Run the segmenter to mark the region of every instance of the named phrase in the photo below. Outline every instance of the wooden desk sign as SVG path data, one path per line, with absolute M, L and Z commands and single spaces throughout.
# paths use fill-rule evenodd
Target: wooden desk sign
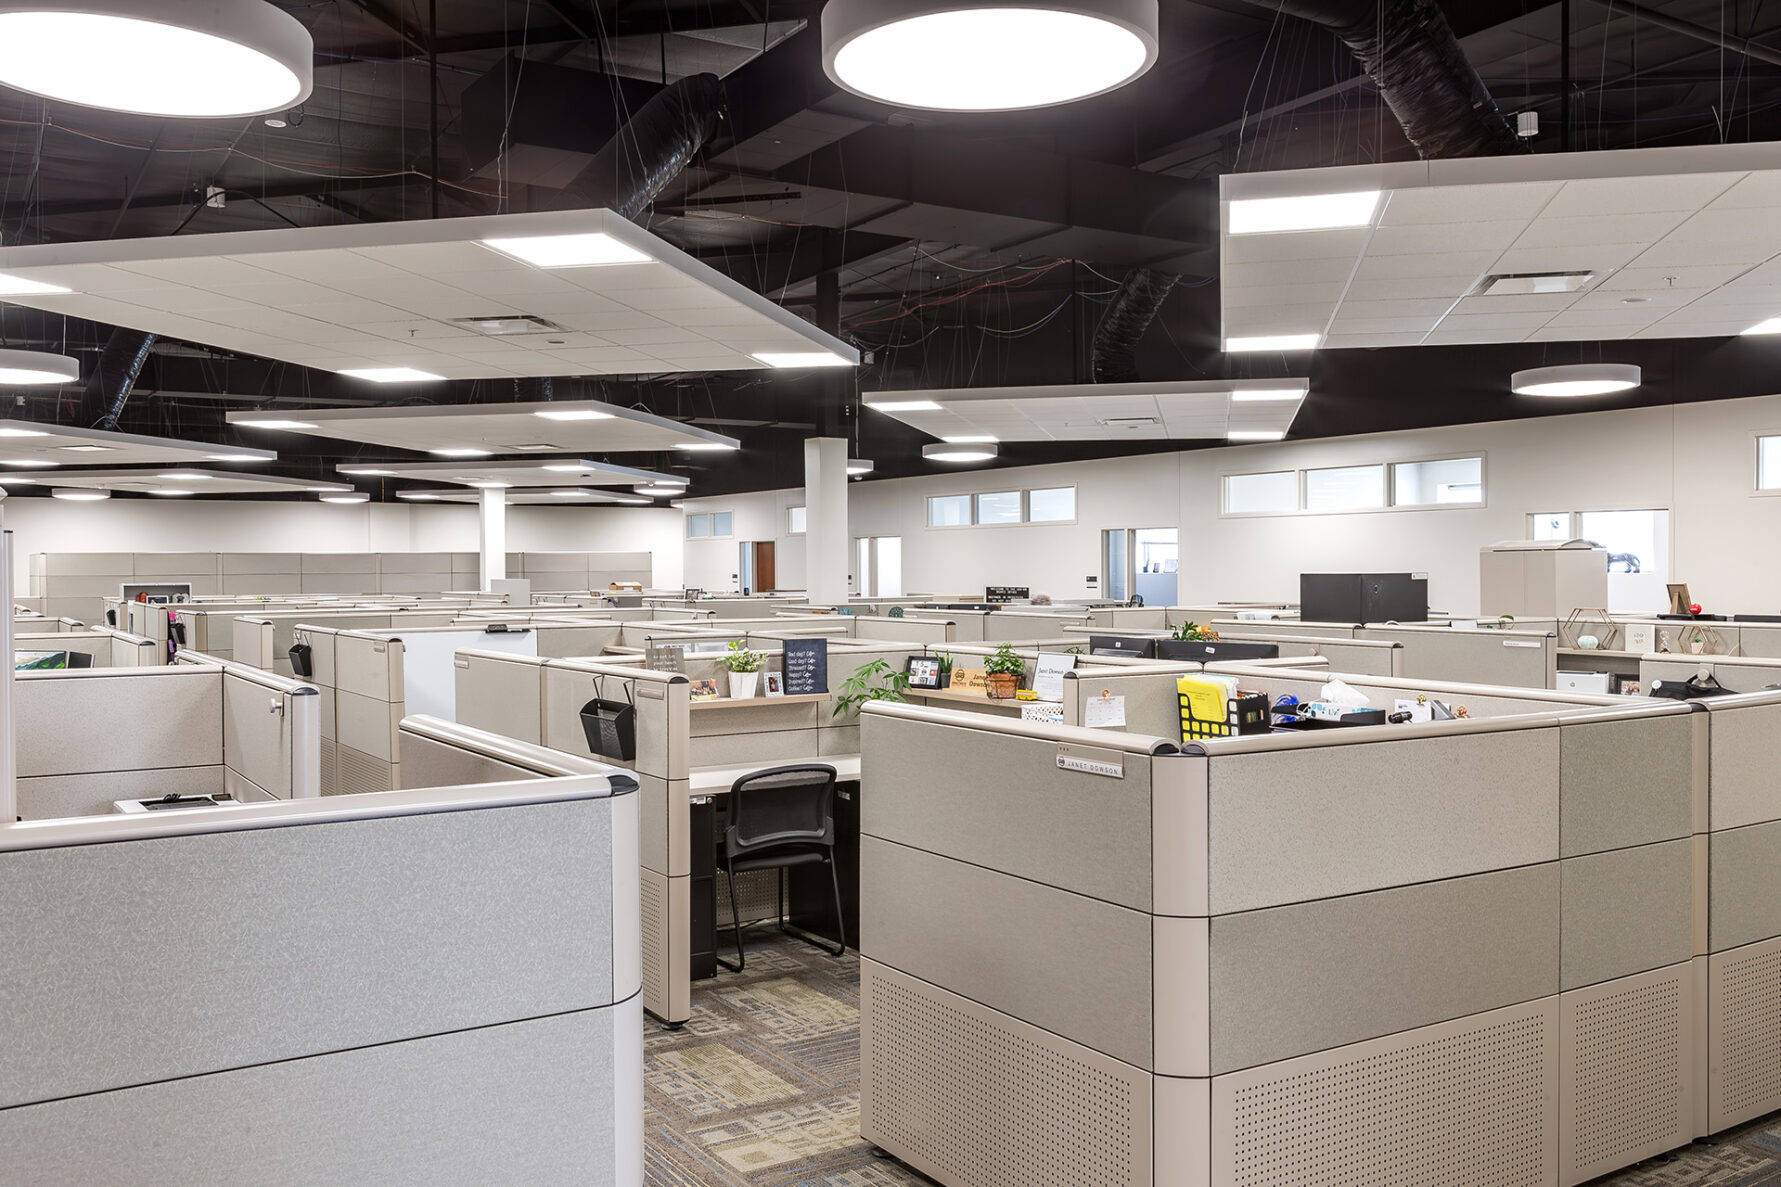
M 951 689 L 955 692 L 977 692 L 987 696 L 988 690 L 988 675 L 985 669 L 956 668 L 952 674 Z

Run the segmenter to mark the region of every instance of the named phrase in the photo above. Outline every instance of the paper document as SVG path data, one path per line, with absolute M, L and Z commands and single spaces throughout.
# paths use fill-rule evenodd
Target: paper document
M 1083 725 L 1088 728 L 1122 728 L 1126 725 L 1125 696 L 1101 696 L 1097 695 L 1084 699 Z
M 1059 702 L 1042 701 L 1024 702 L 1021 706 L 1021 720 L 1025 722 L 1038 723 L 1063 723 L 1063 704 Z
M 1064 674 L 1074 669 L 1077 657 L 1073 654 L 1041 653 L 1038 657 L 1032 687 L 1040 701 L 1062 701 Z

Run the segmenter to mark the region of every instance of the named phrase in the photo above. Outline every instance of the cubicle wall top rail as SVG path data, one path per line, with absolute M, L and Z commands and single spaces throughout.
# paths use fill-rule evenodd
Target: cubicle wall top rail
M 1206 671 L 1227 675 L 1283 678 L 1325 682 L 1342 681 L 1360 688 L 1373 687 L 1399 688 L 1417 693 L 1450 694 L 1455 698 L 1484 695 L 1525 701 L 1548 702 L 1558 705 L 1578 705 L 1612 707 L 1622 706 L 1629 701 L 1628 697 L 1555 691 L 1547 689 L 1425 680 L 1416 677 L 1384 676 L 1271 666 L 1265 661 L 1230 661 L 1207 664 Z
M 876 715 L 1007 735 L 1013 735 L 1098 750 L 1154 756 L 1167 756 L 1181 753 L 1181 747 L 1175 742 L 1158 737 L 1053 724 L 1032 723 L 974 712 L 934 708 L 884 701 L 873 701 L 862 706 L 861 715 Z
M 530 771 L 543 778 L 599 777 L 607 779 L 613 796 L 636 793 L 641 787 L 634 773 L 625 769 L 560 751 L 549 749 L 427 715 L 404 717 L 399 728 L 402 733 L 453 747 L 475 755 Z
M 188 667 L 221 668 L 226 674 L 260 686 L 274 692 L 296 696 L 319 696 L 318 686 L 299 680 L 280 676 L 272 672 L 235 661 L 222 659 L 200 652 L 182 650 L 175 657 L 171 668 Z M 135 669 L 139 673 L 149 673 L 168 670 L 165 668 Z M 110 674 L 131 671 L 127 669 L 114 669 Z

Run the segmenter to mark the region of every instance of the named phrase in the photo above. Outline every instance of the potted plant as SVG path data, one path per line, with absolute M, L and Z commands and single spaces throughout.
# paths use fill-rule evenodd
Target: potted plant
M 1003 643 L 985 664 L 989 697 L 996 699 L 1009 699 L 1015 696 L 1025 671 L 1025 662 L 1015 651 L 1011 644 Z
M 1703 634 L 1696 631 L 1688 641 L 1688 649 L 1691 654 L 1701 654 L 1705 651 L 1706 641 Z
M 1177 627 L 1173 633 L 1173 638 L 1178 641 L 1192 641 L 1215 642 L 1219 641 L 1219 633 L 1192 622 L 1186 622 Z
M 751 699 L 756 696 L 759 674 L 765 658 L 763 653 L 748 649 L 743 641 L 733 641 L 720 661 L 729 673 L 729 694 L 732 699 Z
M 857 713 L 866 702 L 881 700 L 903 703 L 907 701 L 908 678 L 905 672 L 894 670 L 886 660 L 879 659 L 861 666 L 842 683 L 835 696 L 835 706 L 832 715 L 837 717 Z
M 954 657 L 948 652 L 942 651 L 936 656 L 940 675 L 940 688 L 946 688 L 950 686 L 953 671 L 955 663 Z

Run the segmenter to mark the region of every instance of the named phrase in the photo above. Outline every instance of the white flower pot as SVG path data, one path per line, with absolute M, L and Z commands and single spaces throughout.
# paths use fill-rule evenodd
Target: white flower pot
M 752 699 L 756 696 L 759 677 L 759 672 L 740 673 L 736 672 L 729 672 L 729 679 L 730 698 L 735 699 Z

